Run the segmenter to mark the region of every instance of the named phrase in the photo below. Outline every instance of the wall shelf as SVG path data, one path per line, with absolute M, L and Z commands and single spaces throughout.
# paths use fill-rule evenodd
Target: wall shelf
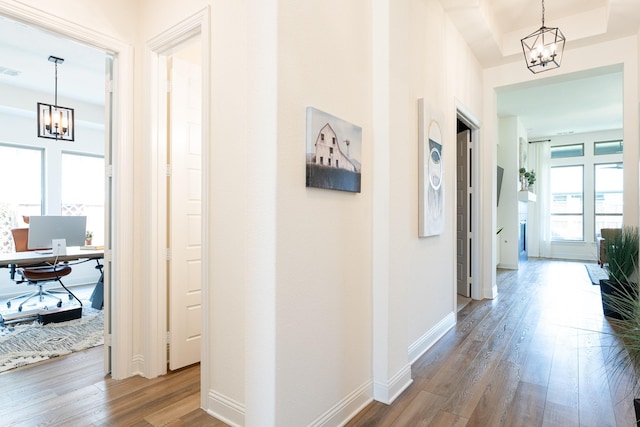
M 518 191 L 518 201 L 527 202 L 536 202 L 536 194 L 526 190 L 521 190 L 523 191 Z

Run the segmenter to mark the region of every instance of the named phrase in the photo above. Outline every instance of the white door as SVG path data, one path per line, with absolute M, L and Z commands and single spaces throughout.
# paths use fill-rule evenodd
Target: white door
M 470 275 L 471 267 L 471 231 L 470 227 L 471 221 L 470 213 L 471 199 L 471 189 L 469 184 L 470 174 L 470 154 L 471 140 L 470 131 L 466 130 L 457 135 L 457 170 L 456 177 L 457 181 L 456 190 L 456 246 L 457 258 L 456 262 L 457 270 L 457 293 L 466 297 L 471 297 L 471 279 Z
M 170 81 L 169 102 L 170 132 L 169 151 L 170 177 L 168 202 L 169 206 L 169 260 L 168 264 L 169 290 L 169 369 L 174 370 L 200 361 L 201 325 L 201 136 L 201 73 L 199 65 L 174 56 L 168 61 Z

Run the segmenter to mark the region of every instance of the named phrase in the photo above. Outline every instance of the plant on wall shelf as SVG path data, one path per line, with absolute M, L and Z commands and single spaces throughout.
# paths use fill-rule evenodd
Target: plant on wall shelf
M 520 168 L 519 171 L 521 184 L 521 188 L 522 190 L 526 190 L 536 182 L 536 175 L 534 171 L 533 170 L 529 171 L 528 171 L 524 168 Z

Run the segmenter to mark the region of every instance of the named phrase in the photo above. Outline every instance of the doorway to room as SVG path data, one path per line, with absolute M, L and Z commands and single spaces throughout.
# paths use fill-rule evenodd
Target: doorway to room
M 209 146 L 204 142 L 209 140 L 209 110 L 209 65 L 210 61 L 208 31 L 210 23 L 208 9 L 204 9 L 148 41 L 149 65 L 149 142 L 147 159 L 149 170 L 149 193 L 150 207 L 145 232 L 149 240 L 151 256 L 148 267 L 147 293 L 153 296 L 153 302 L 145 319 L 144 331 L 149 363 L 146 375 L 153 377 L 201 361 L 201 388 L 208 389 L 204 374 L 207 362 L 202 356 L 207 345 L 207 335 L 200 332 L 206 327 L 207 287 L 208 268 L 200 259 L 207 259 L 209 218 L 207 201 L 209 168 Z
M 169 255 L 167 261 L 169 356 L 169 369 L 175 370 L 201 361 L 202 300 L 202 268 L 201 253 L 202 225 L 201 204 L 202 196 L 201 173 L 202 156 L 201 89 L 201 61 L 199 37 L 195 37 L 177 47 L 166 60 L 168 81 L 167 100 L 168 122 L 167 157 L 167 223 Z
M 456 124 L 457 128 L 456 155 L 456 256 L 456 291 L 458 299 L 458 308 L 460 308 L 473 297 L 478 298 L 477 290 L 473 288 L 473 279 L 478 276 L 478 265 L 477 260 L 479 252 L 475 235 L 478 228 L 479 197 L 474 197 L 474 185 L 477 181 L 477 174 L 479 170 L 477 156 L 473 156 L 477 147 L 479 128 L 475 119 L 469 114 L 458 109 Z
M 0 7 L 0 34 L 12 34 L 14 38 L 6 38 L 2 46 L 2 65 L 11 64 L 16 68 L 0 82 L 6 95 L 2 103 L 11 127 L 3 142 L 10 145 L 16 151 L 31 151 L 39 153 L 32 164 L 22 164 L 23 168 L 28 167 L 35 171 L 34 176 L 41 176 L 39 182 L 21 180 L 19 189 L 30 195 L 29 200 L 2 200 L 12 221 L 21 221 L 24 215 L 42 215 L 87 216 L 86 229 L 92 233 L 93 244 L 104 245 L 108 252 L 113 248 L 113 218 L 119 217 L 113 210 L 118 203 L 118 194 L 114 191 L 113 177 L 117 167 L 113 153 L 118 149 L 112 138 L 114 131 L 113 110 L 114 98 L 113 82 L 117 53 L 84 32 L 79 30 L 75 41 L 65 35 L 73 25 L 67 23 L 53 30 L 42 23 L 49 22 L 36 13 L 30 14 L 28 19 L 19 18 L 20 8 L 8 11 Z M 73 141 L 43 143 L 34 134 L 22 132 L 22 128 L 32 126 L 32 121 L 19 103 L 11 104 L 14 99 L 25 101 L 35 94 L 46 101 L 49 87 L 40 86 L 41 74 L 33 71 L 43 69 L 49 55 L 59 55 L 56 64 L 61 64 L 61 93 L 66 105 L 73 105 L 77 119 L 73 122 L 75 137 Z M 111 326 L 111 287 L 115 261 L 109 257 L 103 264 L 104 323 L 105 343 L 114 342 Z M 90 284 L 96 287 L 101 275 L 90 263 L 75 265 L 67 283 L 72 286 Z M 108 343 L 104 347 L 104 372 L 111 372 L 112 348 Z M 24 223 L 18 222 L 17 227 L 27 227 Z M 15 228 L 16 223 L 4 224 Z M 15 191 L 4 196 L 16 195 Z

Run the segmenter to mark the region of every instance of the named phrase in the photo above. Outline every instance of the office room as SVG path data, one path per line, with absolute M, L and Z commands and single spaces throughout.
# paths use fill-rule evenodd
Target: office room
M 3 184 L 0 190 L 0 255 L 6 256 L 16 251 L 11 229 L 28 228 L 27 220 L 32 216 L 86 216 L 86 240 L 80 244 L 99 248 L 104 243 L 105 215 L 105 173 L 104 158 L 105 136 L 105 66 L 108 56 L 103 52 L 0 17 L 0 35 L 4 41 L 0 48 L 0 55 L 6 60 L 0 70 L 0 90 L 3 95 L 0 99 L 0 125 L 4 129 L 0 142 L 0 178 Z M 66 134 L 56 138 L 56 134 L 41 135 L 37 111 L 40 104 L 67 107 L 74 115 Z M 16 277 L 12 280 L 9 268 L 0 268 L 0 313 L 7 318 L 17 311 L 20 303 L 16 301 L 8 307 L 5 300 L 34 290 L 25 283 L 19 283 Z M 72 271 L 64 280 L 64 284 L 71 289 L 82 287 L 94 287 L 100 276 L 96 260 L 84 263 L 72 262 Z M 56 305 L 56 300 L 34 298 L 26 304 L 23 311 Z M 45 288 L 61 288 L 56 283 L 48 283 Z

